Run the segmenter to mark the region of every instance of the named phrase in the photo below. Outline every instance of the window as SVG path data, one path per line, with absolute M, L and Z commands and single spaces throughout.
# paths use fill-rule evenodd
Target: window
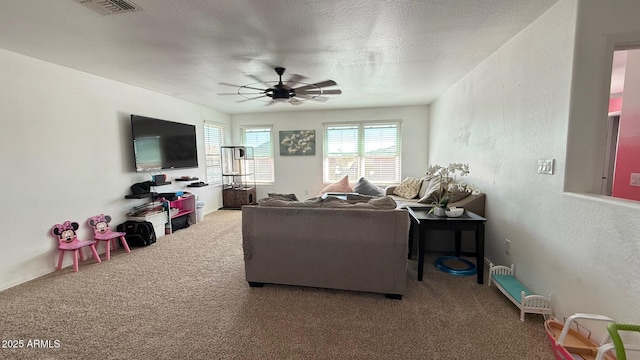
M 205 160 L 206 181 L 211 185 L 221 185 L 222 181 L 221 156 L 220 149 L 224 142 L 225 130 L 223 126 L 205 122 L 204 125 Z
M 347 174 L 351 181 L 355 181 L 361 177 L 365 177 L 373 183 L 400 183 L 400 141 L 399 122 L 373 122 L 371 123 L 336 124 L 325 125 L 325 140 L 323 165 L 324 183 L 335 182 Z
M 253 147 L 254 151 L 255 175 L 256 183 L 271 183 L 275 182 L 274 167 L 273 144 L 272 140 L 271 127 L 241 127 L 243 146 Z

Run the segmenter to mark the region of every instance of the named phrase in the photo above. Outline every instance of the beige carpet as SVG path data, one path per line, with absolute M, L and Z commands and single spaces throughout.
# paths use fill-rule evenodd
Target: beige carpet
M 554 359 L 544 332 L 542 316 L 528 314 L 525 322 L 519 321 L 519 311 L 495 288 L 476 284 L 474 276 L 460 277 L 440 272 L 433 267 L 434 255 L 428 255 L 424 282 L 417 282 L 416 260 L 408 260 L 407 291 L 402 300 L 390 300 L 379 294 L 274 285 L 250 289 L 244 279 L 241 240 L 240 211 L 219 211 L 205 217 L 205 221 L 161 238 L 152 246 L 134 249 L 129 255 L 120 249 L 112 255 L 112 260 L 98 264 L 90 260 L 81 263 L 79 273 L 74 273 L 70 267 L 0 293 L 0 340 L 24 340 L 24 348 L 12 350 L 0 347 L 0 359 Z M 48 340 L 52 348 L 26 348 L 29 340 Z M 52 254 L 52 267 L 57 254 Z

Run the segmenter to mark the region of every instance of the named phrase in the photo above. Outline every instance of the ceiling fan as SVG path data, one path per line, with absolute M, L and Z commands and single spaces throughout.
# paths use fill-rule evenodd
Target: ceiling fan
M 220 93 L 217 95 L 239 95 L 245 98 L 236 102 L 244 102 L 253 100 L 266 101 L 268 106 L 278 102 L 287 102 L 293 105 L 298 105 L 307 100 L 312 100 L 324 102 L 329 99 L 322 95 L 341 95 L 341 89 L 323 89 L 327 87 L 337 86 L 336 82 L 332 80 L 328 80 L 311 84 L 302 82 L 306 78 L 302 75 L 294 74 L 285 82 L 282 81 L 282 76 L 286 69 L 282 67 L 276 67 L 275 71 L 279 77 L 279 81 L 264 81 L 254 75 L 247 75 L 258 82 L 245 85 L 237 85 L 221 82 L 218 84 L 238 88 L 237 93 Z

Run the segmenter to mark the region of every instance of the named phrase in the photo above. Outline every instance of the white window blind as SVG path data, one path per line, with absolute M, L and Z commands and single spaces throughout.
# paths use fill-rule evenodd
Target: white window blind
M 348 174 L 351 182 L 355 182 L 361 177 L 365 177 L 373 183 L 396 183 L 400 181 L 400 141 L 399 122 L 391 123 L 367 123 L 336 125 L 325 125 L 325 146 L 323 168 L 324 182 L 334 182 Z
M 274 168 L 274 159 L 273 152 L 272 131 L 271 127 L 242 127 L 243 141 L 243 145 L 254 148 L 255 177 L 256 183 L 272 183 L 275 181 Z
M 400 182 L 400 155 L 399 128 L 397 124 L 385 124 L 383 125 L 364 125 L 364 138 L 363 142 L 364 148 L 364 156 L 362 176 L 375 183 L 396 182 Z
M 225 130 L 222 126 L 204 122 L 205 161 L 206 181 L 211 185 L 220 185 L 222 182 L 222 178 L 221 157 L 220 148 L 223 144 L 225 136 Z
M 353 181 L 359 178 L 359 127 L 356 125 L 347 125 L 343 126 L 327 126 L 325 135 L 326 143 L 324 165 L 324 182 L 333 182 L 338 180 L 346 175 Z

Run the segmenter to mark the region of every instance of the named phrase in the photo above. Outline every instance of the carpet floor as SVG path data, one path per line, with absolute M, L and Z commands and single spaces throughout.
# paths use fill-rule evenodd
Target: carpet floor
M 439 271 L 432 265 L 438 254 L 427 254 L 424 282 L 417 282 L 417 260 L 408 260 L 407 288 L 402 300 L 390 300 L 380 294 L 278 285 L 250 288 L 244 278 L 240 211 L 223 210 L 207 215 L 204 221 L 160 238 L 156 244 L 125 253 L 121 248 L 112 253 L 112 260 L 95 263 L 93 259 L 82 262 L 78 274 L 69 267 L 0 292 L 0 359 L 528 359 L 554 359 L 544 331 L 542 316 L 527 314 L 525 323 L 519 320 L 519 310 L 495 288 L 477 284 L 475 276 L 456 276 Z M 51 253 L 52 267 L 58 255 Z

